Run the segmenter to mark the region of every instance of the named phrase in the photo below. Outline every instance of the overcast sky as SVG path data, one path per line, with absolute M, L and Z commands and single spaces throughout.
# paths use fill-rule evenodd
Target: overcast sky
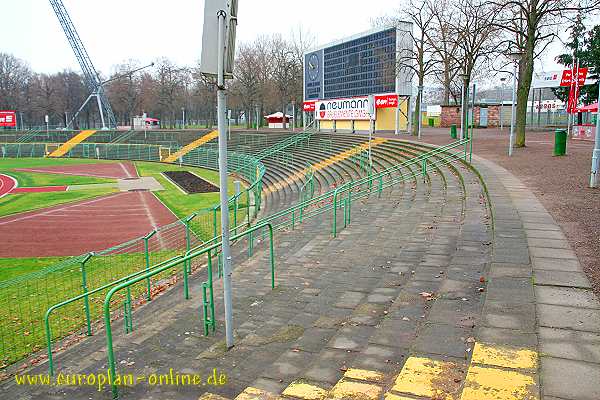
M 133 58 L 147 64 L 158 57 L 166 57 L 181 65 L 193 66 L 199 58 L 203 16 L 203 0 L 63 0 L 80 35 L 96 67 L 106 76 L 114 65 Z M 277 32 L 288 35 L 294 27 L 301 25 L 316 36 L 319 44 L 324 43 L 369 29 L 371 19 L 391 11 L 399 2 L 391 0 L 239 0 L 238 41 L 252 41 L 257 35 Z M 2 21 L 0 25 L 0 51 L 11 53 L 24 60 L 37 72 L 56 72 L 65 69 L 80 70 L 78 65 L 50 5 L 47 0 L 2 0 Z M 552 59 L 563 49 L 559 43 L 550 48 L 544 62 L 537 65 L 536 70 L 550 70 L 558 68 Z

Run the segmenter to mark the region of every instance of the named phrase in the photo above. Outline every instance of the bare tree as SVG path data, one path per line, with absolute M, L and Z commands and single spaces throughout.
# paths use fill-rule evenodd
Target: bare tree
M 430 75 L 435 69 L 438 62 L 432 55 L 435 50 L 429 35 L 434 19 L 434 14 L 432 11 L 432 3 L 428 0 L 409 0 L 402 8 L 397 11 L 395 15 L 380 17 L 373 21 L 373 25 L 378 26 L 385 26 L 394 25 L 404 21 L 413 23 L 413 30 L 410 35 L 412 43 L 412 49 L 408 51 L 401 51 L 397 56 L 396 74 L 408 70 L 412 71 L 416 75 L 419 90 L 416 101 L 414 116 L 413 131 L 413 135 L 417 135 L 421 117 L 422 90 L 426 77 Z
M 594 10 L 600 5 L 600 0 L 589 0 L 581 2 L 570 0 L 496 0 L 496 4 L 500 9 L 500 16 L 497 22 L 497 27 L 507 33 L 506 46 L 508 52 L 518 52 L 522 54 L 519 62 L 516 113 L 516 147 L 524 147 L 526 138 L 525 129 L 526 125 L 527 103 L 531 86 L 535 61 L 543 52 L 548 45 L 557 35 L 558 31 L 570 17 L 574 17 L 577 13 Z
M 278 94 L 283 114 L 284 128 L 285 129 L 285 124 L 286 106 L 294 95 L 293 87 L 298 75 L 301 75 L 302 65 L 298 63 L 297 59 L 290 43 L 283 39 L 282 35 L 273 35 L 270 42 L 271 57 L 272 63 L 272 77 L 273 83 Z
M 456 37 L 457 49 L 454 59 L 459 71 L 459 77 L 463 88 L 466 88 L 462 100 L 466 104 L 468 89 L 473 78 L 480 70 L 489 68 L 498 52 L 498 29 L 495 24 L 497 9 L 493 4 L 480 0 L 459 0 L 455 8 L 453 21 L 450 23 Z M 464 107 L 463 122 L 467 126 L 467 107 Z
M 456 92 L 453 84 L 460 70 L 457 61 L 457 55 L 459 51 L 459 43 L 456 39 L 455 31 L 453 29 L 452 23 L 455 4 L 452 0 L 440 0 L 432 3 L 431 8 L 433 19 L 428 35 L 434 56 L 438 61 L 438 67 L 433 75 L 442 85 L 443 89 L 442 102 L 446 105 L 450 104 L 451 96 L 456 104 L 457 101 Z M 457 90 L 460 94 L 460 85 Z

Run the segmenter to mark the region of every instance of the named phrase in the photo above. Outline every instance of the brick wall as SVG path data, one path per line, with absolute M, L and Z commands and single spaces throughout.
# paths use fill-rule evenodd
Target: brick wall
M 460 106 L 451 105 L 447 106 L 442 106 L 441 121 L 441 127 L 449 127 L 453 124 L 456 124 L 457 128 L 461 126 L 461 117 Z M 500 125 L 499 120 L 499 105 L 487 105 L 488 113 L 488 120 L 487 127 L 497 127 Z M 480 106 L 475 105 L 474 116 L 476 126 L 479 125 L 480 119 Z

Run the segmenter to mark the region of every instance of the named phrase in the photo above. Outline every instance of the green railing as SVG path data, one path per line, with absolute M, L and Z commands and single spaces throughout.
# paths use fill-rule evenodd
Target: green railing
M 312 134 L 316 132 L 315 124 L 313 120 L 301 133 L 291 136 L 254 155 L 259 160 L 275 155 L 277 153 L 281 152 L 291 146 L 297 145 L 299 143 L 309 140 Z
M 187 251 L 185 255 L 177 258 L 142 275 L 132 277 L 126 281 L 121 283 L 110 289 L 106 296 L 103 304 L 104 316 L 104 320 L 106 331 L 108 366 L 112 376 L 116 376 L 116 368 L 112 337 L 111 314 L 112 297 L 118 292 L 124 289 L 130 289 L 132 285 L 174 268 L 184 263 L 183 271 L 185 277 L 186 269 L 185 263 L 190 262 L 197 257 L 208 254 L 209 263 L 207 267 L 208 271 L 208 276 L 207 281 L 202 284 L 205 334 L 208 334 L 208 326 L 215 326 L 214 310 L 213 287 L 211 256 L 210 252 L 220 247 L 222 243 L 218 242 L 206 247 L 198 249 L 198 248 Z M 275 262 L 273 240 L 273 226 L 269 223 L 262 223 L 250 228 L 244 232 L 232 236 L 230 240 L 234 241 L 244 236 L 249 235 L 258 230 L 268 228 L 270 239 L 270 259 L 271 281 L 271 288 L 275 288 Z M 210 288 L 211 315 L 207 321 L 207 297 L 206 288 Z M 118 399 L 118 388 L 112 381 L 111 383 L 113 398 Z
M 100 315 L 97 289 L 130 274 L 146 270 L 151 266 L 169 259 L 191 247 L 213 243 L 220 229 L 220 205 L 211 208 L 200 210 L 171 224 L 160 227 L 146 235 L 104 250 L 69 258 L 36 272 L 0 282 L 0 362 L 2 368 L 43 347 L 44 341 L 43 314 L 49 307 L 65 299 L 88 292 L 88 305 L 84 307 L 65 307 L 56 318 L 57 326 L 53 329 L 56 338 L 65 337 L 83 327 L 89 332 L 92 324 Z M 262 178 L 265 172 L 264 165 L 251 156 L 230 152 L 228 158 L 230 170 L 237 170 L 239 175 L 250 184 L 239 193 L 230 197 L 229 206 L 231 225 L 237 227 L 236 233 L 241 230 L 257 215 L 261 207 Z M 72 157 L 157 160 L 160 153 L 159 146 L 143 145 L 81 143 L 74 147 L 67 155 Z M 218 169 L 217 151 L 197 149 L 184 157 L 184 164 L 213 169 Z M 36 146 L 29 144 L 9 144 L 22 150 L 20 156 L 27 157 L 39 155 L 45 147 L 43 143 Z M 156 284 L 152 281 L 150 287 L 135 294 L 136 298 L 142 296 L 149 297 Z M 37 151 L 22 152 L 27 145 Z

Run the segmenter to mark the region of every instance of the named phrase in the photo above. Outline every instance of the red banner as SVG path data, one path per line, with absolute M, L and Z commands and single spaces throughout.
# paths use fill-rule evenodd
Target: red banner
M 572 77 L 574 70 L 564 70 L 563 72 L 561 81 L 560 86 L 564 87 L 573 85 L 574 81 L 573 81 Z M 578 71 L 578 85 L 582 87 L 585 83 L 585 81 L 587 76 L 588 68 L 579 68 Z
M 396 108 L 398 105 L 398 95 L 394 94 L 386 94 L 382 95 L 375 95 L 375 107 L 378 108 Z
M 303 104 L 303 111 L 306 112 L 314 112 L 316 103 L 315 101 L 305 101 Z
M 14 111 L 0 111 L 0 127 L 16 127 L 16 112 Z

